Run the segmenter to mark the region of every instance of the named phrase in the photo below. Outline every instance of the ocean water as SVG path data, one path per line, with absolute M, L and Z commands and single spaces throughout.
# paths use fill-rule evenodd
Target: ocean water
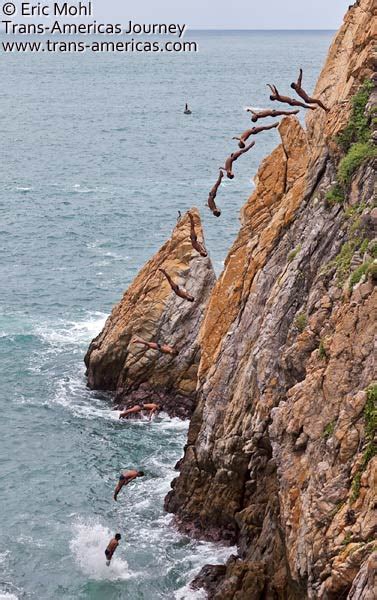
M 239 210 L 253 188 L 252 181 L 261 159 L 278 143 L 276 130 L 256 137 L 256 147 L 235 164 L 236 178 L 223 184 L 217 200 L 224 213 L 218 220 L 204 207 L 218 169 L 235 145 L 231 138 L 250 126 L 245 106 L 265 107 L 268 99 L 267 82 L 274 82 L 286 91 L 302 65 L 305 85 L 311 91 L 320 72 L 333 32 L 201 32 L 189 34 L 201 45 L 199 54 L 157 55 L 26 54 L 1 56 L 0 65 L 0 248 L 0 385 L 1 405 L 0 436 L 0 599 L 73 600 L 80 599 L 181 600 L 202 597 L 189 591 L 188 583 L 206 562 L 225 561 L 232 549 L 191 540 L 177 532 L 163 509 L 163 500 L 175 475 L 174 465 L 181 456 L 189 424 L 162 415 L 153 422 L 119 423 L 108 396 L 86 390 L 83 357 L 90 340 L 99 332 L 108 313 L 143 264 L 169 236 L 179 211 L 195 205 L 201 209 L 207 242 L 217 272 L 221 271 L 224 257 L 237 232 Z M 114 504 L 112 494 L 120 468 L 141 467 L 148 476 L 128 487 Z M 110 569 L 104 565 L 104 548 L 115 531 L 120 531 L 124 537 Z M 182 114 L 186 100 L 194 112 L 189 118 Z

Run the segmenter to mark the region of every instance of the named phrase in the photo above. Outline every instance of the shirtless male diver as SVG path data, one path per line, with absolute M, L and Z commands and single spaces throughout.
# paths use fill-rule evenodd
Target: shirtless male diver
M 116 502 L 117 500 L 118 495 L 123 487 L 126 486 L 132 481 L 139 477 L 143 477 L 144 476 L 144 472 L 142 471 L 132 470 L 128 470 L 121 473 L 118 483 L 115 489 L 113 497 Z
M 291 106 L 297 106 L 308 109 L 314 110 L 318 107 L 302 103 L 302 102 L 298 101 L 287 96 L 284 96 L 279 93 L 275 85 L 267 84 L 267 86 L 271 89 L 272 93 L 270 96 L 270 100 L 273 101 L 277 101 L 288 104 Z
M 195 300 L 196 299 L 185 290 L 181 288 L 173 281 L 169 275 L 164 269 L 160 268 L 161 269 L 158 269 L 166 278 L 169 283 L 170 286 L 173 291 L 177 296 L 190 302 L 194 302 Z
M 161 406 L 155 403 L 142 403 L 144 404 L 134 406 L 130 408 L 125 410 L 119 415 L 119 419 L 126 419 L 132 415 L 140 414 L 144 411 L 149 411 L 149 420 L 151 420 L 152 415 L 161 410 Z
M 255 142 L 253 142 L 249 144 L 249 145 L 242 149 L 238 151 L 231 154 L 227 159 L 224 167 L 220 167 L 222 170 L 226 172 L 227 176 L 230 180 L 234 178 L 234 174 L 232 170 L 233 166 L 233 163 L 242 155 L 249 151 L 255 144 Z
M 118 532 L 114 537 L 109 543 L 105 551 L 106 561 L 106 566 L 110 566 L 111 561 L 121 539 L 121 536 Z
M 144 403 L 143 406 L 143 410 L 145 410 L 149 411 L 149 421 L 150 421 L 153 415 L 161 411 L 161 407 L 159 404 L 153 403 Z
M 190 237 L 193 249 L 194 248 L 202 257 L 206 257 L 209 255 L 208 254 L 203 244 L 200 242 L 198 240 L 195 229 L 195 224 L 194 219 L 191 213 L 189 213 L 190 224 L 191 226 Z
M 279 123 L 277 121 L 276 123 L 266 126 L 254 127 L 245 131 L 240 137 L 233 137 L 232 139 L 240 141 L 238 145 L 241 149 L 245 148 L 246 144 L 245 142 L 249 139 L 250 136 L 255 135 L 263 131 L 270 130 L 274 128 L 278 127 Z
M 159 351 L 163 354 L 167 354 L 175 356 L 178 355 L 178 351 L 174 348 L 168 345 L 155 342 L 148 342 L 139 337 L 134 337 L 131 342 L 133 344 L 142 345 L 150 349 Z
M 282 110 L 268 109 L 258 111 L 254 111 L 254 110 L 250 108 L 246 110 L 252 114 L 251 118 L 252 122 L 256 122 L 260 119 L 271 117 L 286 116 L 295 115 L 299 113 L 298 109 L 291 111 Z
M 299 76 L 297 82 L 293 82 L 290 87 L 295 90 L 295 91 L 306 103 L 311 104 L 316 104 L 320 106 L 324 110 L 328 113 L 329 109 L 322 102 L 320 99 L 313 98 L 308 95 L 302 87 L 303 70 L 300 68 Z
M 208 206 L 211 211 L 215 217 L 220 217 L 221 213 L 221 211 L 217 206 L 215 202 L 218 190 L 221 184 L 224 174 L 222 170 L 220 169 L 219 175 L 217 180 L 215 184 L 209 193 L 208 202 Z

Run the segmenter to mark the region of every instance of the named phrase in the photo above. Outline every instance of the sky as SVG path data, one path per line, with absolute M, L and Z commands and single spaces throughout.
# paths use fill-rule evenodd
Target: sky
M 93 0 L 96 18 L 126 22 L 130 20 L 143 23 L 185 23 L 191 28 L 261 29 L 338 29 L 342 23 L 344 14 L 353 0 L 173 0 L 139 0 L 135 2 L 130 2 L 126 0 Z

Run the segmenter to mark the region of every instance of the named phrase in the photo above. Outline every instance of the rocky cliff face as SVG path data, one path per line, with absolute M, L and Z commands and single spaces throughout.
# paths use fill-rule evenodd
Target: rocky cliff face
M 143 268 L 110 315 L 102 332 L 92 342 L 85 358 L 89 386 L 94 389 L 115 391 L 118 405 L 127 406 L 152 397 L 160 401 L 166 411 L 173 415 L 186 416 L 191 414 L 194 406 L 198 367 L 200 355 L 197 337 L 209 295 L 216 280 L 210 259 L 201 257 L 191 244 L 189 218 L 187 213 L 174 229 L 171 238 Z M 177 350 L 178 356 L 167 355 L 130 343 L 135 335 L 147 341 L 170 345 Z M 179 286 L 184 287 L 196 300 L 192 303 L 177 297 L 171 289 L 160 268 L 165 269 Z M 198 209 L 191 209 L 191 213 L 194 218 L 198 238 L 204 239 Z
M 372 142 L 375 105 L 371 83 L 362 92 L 370 97 L 367 116 L 359 124 L 360 106 L 352 97 L 372 74 L 375 2 L 360 0 L 348 13 L 332 47 L 315 92 L 331 109 L 329 113 L 316 109 L 308 118 L 306 132 L 292 116 L 280 124 L 281 145 L 263 162 L 258 172 L 256 190 L 243 209 L 241 229 L 226 261 L 224 270 L 211 295 L 200 333 L 201 357 L 198 375 L 198 405 L 191 422 L 187 450 L 165 505 L 183 529 L 205 537 L 239 543 L 239 556 L 231 559 L 225 569 L 207 568 L 199 582 L 207 586 L 209 597 L 217 600 L 304 599 L 370 598 L 373 593 L 373 569 L 376 528 L 374 491 L 376 479 L 375 438 L 377 390 L 373 360 L 376 314 L 376 261 L 377 211 L 374 207 L 376 153 Z

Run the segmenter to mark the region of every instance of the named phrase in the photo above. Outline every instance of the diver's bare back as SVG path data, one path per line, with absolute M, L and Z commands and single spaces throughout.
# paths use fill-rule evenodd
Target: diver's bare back
M 288 116 L 295 115 L 299 113 L 299 109 L 290 111 L 286 110 L 267 109 L 259 111 L 255 111 L 252 109 L 247 109 L 247 112 L 250 112 L 252 115 L 251 120 L 256 123 L 260 119 L 269 117 Z
M 291 106 L 297 106 L 308 109 L 314 110 L 318 107 L 305 104 L 287 96 L 281 95 L 277 89 L 275 85 L 267 84 L 267 86 L 271 89 L 272 93 L 270 96 L 270 101 L 277 101 L 288 104 Z
M 157 269 L 163 273 L 163 274 L 169 283 L 170 286 L 173 291 L 177 296 L 190 302 L 194 302 L 195 298 L 192 296 L 185 290 L 181 288 L 176 284 L 165 270 L 161 268 Z
M 233 137 L 233 139 L 238 140 L 240 144 L 238 144 L 241 149 L 245 148 L 247 140 L 253 135 L 257 135 L 261 132 L 273 129 L 274 128 L 278 127 L 279 123 L 280 122 L 277 122 L 267 126 L 254 127 L 245 131 L 240 137 Z
M 219 175 L 217 180 L 215 184 L 209 193 L 208 202 L 208 206 L 213 214 L 217 217 L 220 217 L 221 213 L 221 211 L 217 206 L 215 202 L 218 190 L 221 184 L 224 174 L 222 170 L 220 169 Z
M 329 110 L 322 102 L 320 99 L 310 97 L 305 91 L 302 87 L 303 70 L 301 68 L 297 82 L 293 82 L 290 87 L 295 90 L 295 91 L 306 103 L 311 104 L 316 104 L 320 106 L 324 111 L 328 112 Z
M 143 409 L 141 405 L 136 405 L 124 411 L 119 415 L 119 419 L 123 419 L 128 418 L 128 416 L 141 413 L 141 412 Z
M 236 160 L 237 161 L 240 156 L 248 152 L 255 144 L 255 142 L 251 142 L 249 145 L 242 149 L 238 151 L 231 154 L 227 159 L 224 167 L 220 167 L 226 172 L 228 179 L 232 179 L 234 178 L 234 174 L 232 170 L 233 164 Z
M 203 244 L 199 242 L 196 233 L 195 228 L 195 224 L 194 219 L 191 213 L 189 213 L 189 217 L 191 226 L 190 237 L 193 249 L 194 248 L 202 257 L 206 257 L 209 255 L 208 254 Z
M 177 297 L 178 296 L 179 298 L 183 298 L 183 300 L 187 300 L 189 302 L 195 302 L 195 298 L 185 290 L 181 288 L 175 283 L 174 282 L 170 276 L 165 270 L 166 269 L 158 269 L 166 278 L 171 288 Z
M 143 339 L 139 337 L 134 337 L 131 342 L 132 344 L 143 345 L 149 349 L 156 350 L 162 353 L 162 354 L 177 355 L 178 351 L 173 347 L 166 344 L 162 344 L 155 342 L 148 342 Z

